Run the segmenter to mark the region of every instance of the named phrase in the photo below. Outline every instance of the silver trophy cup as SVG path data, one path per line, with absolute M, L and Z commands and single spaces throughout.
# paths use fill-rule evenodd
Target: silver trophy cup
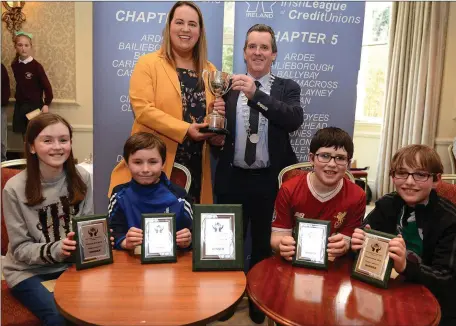
M 225 72 L 217 71 L 209 71 L 205 70 L 203 73 L 203 78 L 206 78 L 206 73 L 208 80 L 208 87 L 212 94 L 217 98 L 221 97 L 227 93 L 231 89 L 230 82 L 231 78 L 231 74 Z M 226 120 L 224 116 L 219 114 L 215 109 L 205 117 L 205 122 L 209 123 L 207 128 L 200 129 L 200 131 L 205 132 L 213 132 L 219 134 L 230 134 L 226 128 Z

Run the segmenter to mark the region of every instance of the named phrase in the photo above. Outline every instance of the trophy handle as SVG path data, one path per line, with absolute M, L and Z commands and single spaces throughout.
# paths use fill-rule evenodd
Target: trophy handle
M 202 78 L 204 82 L 206 79 L 206 75 L 207 77 L 207 83 L 206 83 L 209 89 L 212 93 L 213 95 L 214 93 L 214 92 L 211 86 L 210 79 L 210 75 L 209 77 L 210 71 L 205 69 L 204 69 L 202 73 Z
M 224 92 L 222 96 L 226 94 L 226 93 L 230 91 L 233 85 L 232 82 L 231 84 Z M 233 74 L 227 74 L 226 80 L 227 79 L 228 79 L 230 84 Z

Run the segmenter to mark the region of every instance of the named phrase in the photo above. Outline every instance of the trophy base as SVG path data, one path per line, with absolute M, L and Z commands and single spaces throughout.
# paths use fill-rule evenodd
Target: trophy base
M 221 135 L 228 135 L 231 133 L 226 129 L 222 128 L 207 127 L 199 129 L 199 131 L 202 133 L 215 133 Z

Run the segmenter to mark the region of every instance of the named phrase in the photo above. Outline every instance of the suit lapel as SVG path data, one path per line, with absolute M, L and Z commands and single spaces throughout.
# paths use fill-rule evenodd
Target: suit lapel
M 282 100 L 282 96 L 284 85 L 283 80 L 276 77 L 271 85 L 270 96 L 277 100 L 281 101 Z
M 163 58 L 161 61 L 161 63 L 166 73 L 166 74 L 172 83 L 177 92 L 178 92 L 179 96 L 181 95 L 181 90 L 180 88 L 178 76 L 175 69 Z

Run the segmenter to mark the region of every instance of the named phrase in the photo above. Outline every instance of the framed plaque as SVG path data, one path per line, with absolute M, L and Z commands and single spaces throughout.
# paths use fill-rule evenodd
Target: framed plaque
M 294 232 L 294 236 L 296 243 L 296 254 L 293 256 L 292 265 L 309 267 L 319 269 L 327 269 L 328 265 L 328 256 L 327 251 L 328 239 L 330 232 L 330 221 L 310 219 L 301 218 L 297 218 Z
M 197 205 L 194 205 L 193 232 L 193 271 L 222 270 L 244 270 L 243 242 L 243 230 L 242 205 Z
M 141 264 L 150 263 L 168 263 L 177 261 L 176 250 L 176 221 L 174 213 L 163 213 L 161 214 L 142 214 L 142 220 L 141 225 L 143 232 L 143 241 L 141 245 Z
M 363 246 L 359 253 L 352 270 L 352 277 L 379 287 L 387 288 L 393 265 L 393 261 L 389 256 L 388 248 L 390 240 L 397 236 L 373 230 L 368 230 L 364 229 L 365 234 L 365 238 Z
M 72 221 L 73 231 L 75 232 L 76 248 L 76 259 L 75 264 L 77 270 L 80 270 L 106 264 L 113 263 L 112 247 L 110 241 L 110 232 L 106 215 L 92 215 L 90 216 L 84 216 L 74 217 Z

